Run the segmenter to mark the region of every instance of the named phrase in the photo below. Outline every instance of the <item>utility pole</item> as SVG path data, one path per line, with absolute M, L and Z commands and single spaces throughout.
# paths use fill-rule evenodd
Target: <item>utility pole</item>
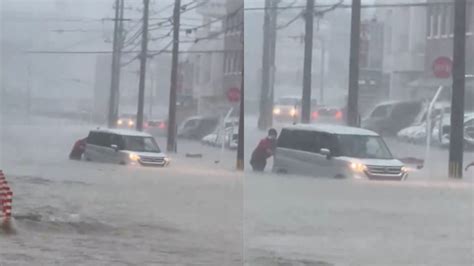
M 324 103 L 324 96 L 325 76 L 325 53 L 326 55 L 325 47 L 326 43 L 324 38 L 320 31 L 320 19 L 321 21 L 320 17 L 317 21 L 318 41 L 319 39 L 320 45 L 320 53 L 321 51 L 320 58 L 320 97 L 318 101 L 319 105 Z
M 274 85 L 275 61 L 276 39 L 277 6 L 279 1 L 275 0 L 265 0 L 265 10 L 263 31 L 264 33 L 263 40 L 262 73 L 262 79 L 260 101 L 260 111 L 258 123 L 259 129 L 264 130 L 272 126 L 273 120 L 273 111 Z
M 303 87 L 302 98 L 301 123 L 310 123 L 311 103 L 311 99 L 312 63 L 313 38 L 314 10 L 314 0 L 307 0 L 306 4 L 305 15 L 305 43 L 304 54 Z
M 169 105 L 168 129 L 167 140 L 167 152 L 177 152 L 176 141 L 177 130 L 176 111 L 177 88 L 178 82 L 178 70 L 179 42 L 180 22 L 180 18 L 181 0 L 175 0 L 173 18 L 173 41 L 172 60 L 171 79 Z
M 154 96 L 155 84 L 155 79 L 153 78 L 153 74 L 151 74 L 150 77 L 150 86 L 149 101 L 148 112 L 148 116 L 150 119 L 153 115 Z M 153 67 L 151 73 L 153 73 Z M 150 66 L 149 67 L 150 69 Z
M 115 103 L 114 110 L 114 122 L 118 120 L 119 113 L 120 93 L 120 88 L 121 70 L 121 66 L 122 52 L 124 44 L 125 39 L 123 21 L 124 23 L 124 11 L 125 7 L 124 0 L 119 0 L 121 1 L 120 12 L 119 25 L 118 38 L 117 61 L 116 68 L 117 66 L 116 75 Z
M 320 70 L 321 68 L 320 75 L 320 99 L 319 101 L 322 105 L 324 102 L 324 98 L 325 76 L 325 56 L 326 52 L 325 47 L 325 40 L 322 38 L 320 39 L 321 43 L 321 61 Z
M 148 30 L 149 8 L 149 4 L 150 0 L 143 0 L 144 8 L 143 17 L 142 38 L 140 58 L 140 75 L 139 84 L 138 105 L 136 127 L 138 131 L 143 131 L 144 118 L 143 120 L 144 110 L 145 85 L 146 73 L 147 57 L 148 51 L 147 53 L 148 41 Z
M 30 119 L 31 113 L 32 87 L 31 89 L 32 83 L 32 67 L 31 58 L 29 62 L 28 61 L 27 73 L 28 77 L 27 78 L 27 107 L 26 105 L 27 113 L 27 118 Z
M 241 41 L 242 45 L 241 58 L 241 77 L 240 100 L 239 121 L 238 136 L 237 159 L 237 163 L 236 167 L 238 171 L 243 171 L 245 167 L 244 166 L 244 121 L 245 123 L 244 114 L 245 116 L 244 107 L 244 99 L 245 101 L 244 94 L 244 71 L 245 69 L 244 64 L 245 60 L 244 51 L 244 28 L 245 27 L 241 26 Z M 242 14 L 243 17 L 243 11 Z
M 361 0 L 353 0 L 352 3 L 351 30 L 350 52 L 349 75 L 349 86 L 347 112 L 347 124 L 350 126 L 359 126 L 358 98 L 359 90 L 359 63 L 360 29 L 361 4 Z
M 117 73 L 119 64 L 117 60 L 118 58 L 119 41 L 120 13 L 121 6 L 120 0 L 115 0 L 115 10 L 114 29 L 114 33 L 112 47 L 112 60 L 110 80 L 109 108 L 108 118 L 107 119 L 107 123 L 108 127 L 115 127 L 117 119 L 117 115 L 115 111 L 116 110 L 117 88 Z
M 467 4 L 466 0 L 455 0 L 455 12 L 453 54 L 453 87 L 451 107 L 451 126 L 449 154 L 449 177 L 454 178 L 462 178 L 463 174 L 464 130 L 464 107 L 465 85 L 465 63 L 466 29 L 466 10 Z

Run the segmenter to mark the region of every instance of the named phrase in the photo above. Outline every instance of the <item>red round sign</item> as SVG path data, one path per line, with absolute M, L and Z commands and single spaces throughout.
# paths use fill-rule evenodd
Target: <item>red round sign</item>
M 230 102 L 236 102 L 240 101 L 240 97 L 241 93 L 239 88 L 237 88 L 233 87 L 235 88 L 230 88 L 227 93 L 227 97 Z
M 435 77 L 445 79 L 450 77 L 452 72 L 452 61 L 450 58 L 446 57 L 438 57 L 433 63 L 432 67 L 433 73 Z

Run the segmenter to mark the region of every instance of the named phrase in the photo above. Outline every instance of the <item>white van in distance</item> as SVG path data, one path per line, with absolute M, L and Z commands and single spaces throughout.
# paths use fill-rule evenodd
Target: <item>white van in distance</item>
M 133 165 L 137 164 L 145 166 L 167 166 L 170 161 L 161 151 L 155 140 L 150 134 L 131 130 L 117 129 L 99 129 L 90 131 L 88 138 L 87 136 L 86 146 L 84 154 L 84 158 L 89 161 L 93 161 L 111 163 L 126 165 Z
M 273 172 L 306 175 L 318 177 L 345 178 L 380 180 L 404 180 L 407 176 L 407 169 L 402 162 L 394 158 L 382 138 L 375 132 L 363 129 L 336 125 L 297 125 L 283 128 L 278 139 L 273 168 Z

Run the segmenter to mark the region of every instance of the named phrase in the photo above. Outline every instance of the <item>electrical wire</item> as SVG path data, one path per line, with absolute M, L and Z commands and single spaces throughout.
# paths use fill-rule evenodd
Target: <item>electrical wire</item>
M 381 4 L 362 4 L 360 8 L 394 8 L 415 7 L 427 7 L 441 5 L 453 5 L 455 2 L 430 2 L 428 3 L 403 3 Z M 300 6 L 282 7 L 269 8 L 261 7 L 254 7 L 244 8 L 245 11 L 259 11 L 275 9 L 279 10 L 286 9 L 305 9 L 307 6 L 298 5 Z M 330 8 L 335 4 L 316 4 L 314 8 Z M 352 8 L 352 4 L 342 4 L 337 7 L 340 8 Z M 474 1 L 472 0 L 468 0 L 468 4 Z

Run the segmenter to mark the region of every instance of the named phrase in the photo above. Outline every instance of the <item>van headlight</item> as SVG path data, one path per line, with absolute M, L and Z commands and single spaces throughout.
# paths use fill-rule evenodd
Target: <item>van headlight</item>
M 365 171 L 366 169 L 367 171 L 367 166 L 365 164 L 354 162 L 353 161 L 350 165 L 350 167 L 354 172 L 361 173 Z
M 273 112 L 275 115 L 279 115 L 281 113 L 281 109 L 279 108 L 274 108 Z
M 401 172 L 404 173 L 408 173 L 409 172 L 409 168 L 408 168 L 404 166 L 402 167 L 401 168 Z
M 135 153 L 130 153 L 129 155 L 129 159 L 133 161 L 138 161 L 140 158 L 140 156 Z
M 165 157 L 164 160 L 166 165 L 168 165 L 171 161 L 171 159 L 167 157 Z

